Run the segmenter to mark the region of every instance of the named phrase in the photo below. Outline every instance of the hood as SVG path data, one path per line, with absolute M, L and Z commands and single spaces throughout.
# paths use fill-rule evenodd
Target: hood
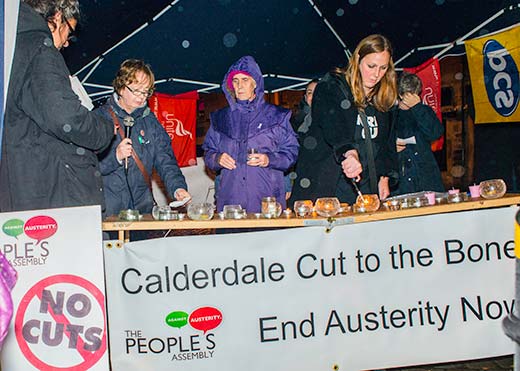
M 20 34 L 28 32 L 43 32 L 47 34 L 52 38 L 52 34 L 49 28 L 47 23 L 44 18 L 27 4 L 21 1 L 19 11 L 19 19 L 17 33 Z
M 252 56 L 244 56 L 234 63 L 228 70 L 223 79 L 222 85 L 222 89 L 230 107 L 233 111 L 239 107 L 233 95 L 233 91 L 227 85 L 229 75 L 234 71 L 243 71 L 250 75 L 255 81 L 257 85 L 255 89 L 255 93 L 256 97 L 247 105 L 256 108 L 260 102 L 264 102 L 264 80 L 260 68 Z

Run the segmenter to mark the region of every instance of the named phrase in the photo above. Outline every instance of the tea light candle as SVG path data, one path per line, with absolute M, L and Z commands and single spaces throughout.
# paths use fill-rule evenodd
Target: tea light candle
M 448 194 L 452 195 L 454 194 L 458 194 L 460 192 L 459 189 L 455 189 L 453 188 L 449 190 L 448 189 Z
M 469 189 L 471 198 L 479 198 L 480 196 L 480 186 L 475 184 L 471 185 L 473 186 L 469 186 Z
M 425 195 L 428 201 L 428 204 L 431 205 L 435 205 L 436 202 L 435 197 L 436 196 L 434 192 L 426 192 Z
M 284 210 L 283 213 L 286 218 L 290 218 L 292 214 L 292 210 L 288 208 Z
M 297 213 L 300 217 L 304 217 L 310 210 L 304 205 L 302 205 L 297 208 Z

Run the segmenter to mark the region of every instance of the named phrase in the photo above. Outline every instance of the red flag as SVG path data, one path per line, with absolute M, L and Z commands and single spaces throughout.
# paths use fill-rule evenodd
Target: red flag
M 196 157 L 196 105 L 198 97 L 198 92 L 190 92 L 178 95 L 171 95 L 160 93 L 154 93 L 148 102 L 150 109 L 156 116 L 165 129 L 172 141 L 172 147 L 178 163 L 180 167 L 189 166 L 193 166 L 197 164 Z
M 435 58 L 432 58 L 417 67 L 411 68 L 404 68 L 405 71 L 416 74 L 422 81 L 423 87 L 421 99 L 423 103 L 430 106 L 433 109 L 442 124 L 441 99 L 441 81 L 439 61 Z M 444 143 L 444 135 L 431 143 L 432 151 L 441 151 Z

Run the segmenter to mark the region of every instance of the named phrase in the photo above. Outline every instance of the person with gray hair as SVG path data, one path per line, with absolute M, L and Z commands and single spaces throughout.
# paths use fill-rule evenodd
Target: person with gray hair
M 422 82 L 418 76 L 404 71 L 398 79 L 399 107 L 396 120 L 397 140 L 397 147 L 399 166 L 399 183 L 395 194 L 404 194 L 425 191 L 445 192 L 439 168 L 431 148 L 431 142 L 439 138 L 443 133 L 443 127 L 432 108 L 422 103 L 420 95 L 422 90 Z
M 6 102 L 2 152 L 0 166 L 0 212 L 91 205 L 104 205 L 102 180 L 96 153 L 108 147 L 114 135 L 114 126 L 110 120 L 99 117 L 83 106 L 71 86 L 70 73 L 59 50 L 68 46 L 71 41 L 80 16 L 78 0 L 24 0 L 20 2 L 15 51 Z

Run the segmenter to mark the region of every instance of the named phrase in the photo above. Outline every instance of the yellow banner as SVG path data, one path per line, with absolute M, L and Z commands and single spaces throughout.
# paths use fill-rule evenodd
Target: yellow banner
M 520 25 L 506 31 L 471 40 L 465 42 L 476 114 L 475 123 L 520 122 L 519 93 L 520 37 Z

